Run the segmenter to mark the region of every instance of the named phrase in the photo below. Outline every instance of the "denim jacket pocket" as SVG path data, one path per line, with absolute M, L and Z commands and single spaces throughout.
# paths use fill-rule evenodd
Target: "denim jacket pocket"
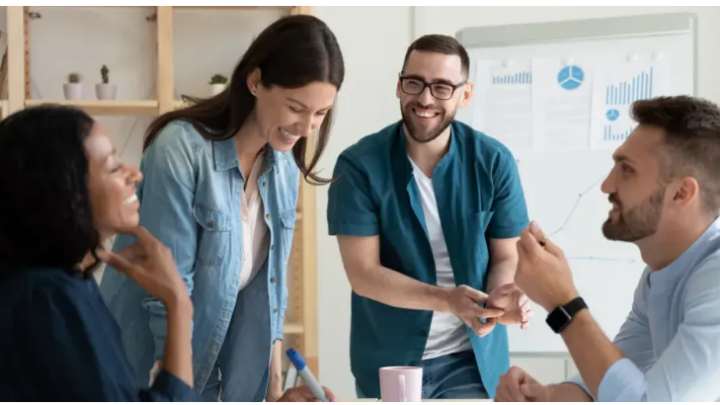
M 222 263 L 226 256 L 229 249 L 230 236 L 232 227 L 231 225 L 230 216 L 216 209 L 210 208 L 195 202 L 193 209 L 194 218 L 198 225 L 197 250 L 197 256 L 196 261 L 201 263 L 214 265 Z
M 296 218 L 296 211 L 294 208 L 283 212 L 279 215 L 281 223 L 281 238 L 283 246 L 283 251 L 286 257 L 290 254 L 292 246 L 294 234 Z

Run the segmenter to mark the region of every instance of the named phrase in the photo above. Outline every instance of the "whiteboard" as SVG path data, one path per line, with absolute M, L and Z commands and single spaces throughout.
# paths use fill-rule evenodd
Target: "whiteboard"
M 634 244 L 608 241 L 602 236 L 601 227 L 607 217 L 610 206 L 606 195 L 601 192 L 600 184 L 612 167 L 612 150 L 588 150 L 562 151 L 534 151 L 516 154 L 518 165 L 530 216 L 564 250 L 569 260 L 576 286 L 588 304 L 592 315 L 609 338 L 615 337 L 630 310 L 635 288 L 645 266 Z M 641 59 L 651 58 L 659 52 L 668 60 L 671 77 L 669 88 L 671 94 L 694 95 L 696 79 L 695 22 L 692 16 L 680 15 L 678 19 L 686 21 L 687 29 L 678 29 L 676 24 L 670 32 L 663 32 L 663 24 L 655 25 L 655 32 L 619 35 L 617 31 L 608 35 L 583 36 L 583 24 L 572 22 L 575 33 L 565 38 L 557 38 L 563 23 L 551 23 L 538 27 L 528 26 L 471 28 L 458 33 L 457 37 L 467 48 L 471 61 L 470 81 L 475 81 L 476 66 L 479 61 L 503 61 L 537 57 L 573 58 L 586 56 L 609 55 L 623 58 L 629 54 Z M 553 334 L 545 322 L 547 312 L 535 304 L 534 315 L 529 330 L 524 331 L 516 326 L 508 327 L 510 353 L 545 352 L 568 352 L 560 336 Z M 458 111 L 457 118 L 483 132 L 483 123 L 474 118 L 472 100 L 470 105 Z M 603 26 L 623 29 L 634 26 L 625 22 L 609 22 Z M 500 34 L 505 43 L 494 46 L 483 46 L 483 42 L 497 42 Z M 508 36 L 517 35 L 521 43 L 515 45 Z M 543 33 L 552 38 L 546 42 L 542 40 Z

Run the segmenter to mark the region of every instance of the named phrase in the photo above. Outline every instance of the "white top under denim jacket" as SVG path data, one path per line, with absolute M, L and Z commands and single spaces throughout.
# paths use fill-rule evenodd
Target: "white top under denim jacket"
M 240 276 L 244 258 L 244 248 L 241 198 L 245 183 L 238 161 L 234 140 L 210 141 L 203 138 L 189 123 L 178 121 L 166 126 L 144 154 L 140 167 L 145 179 L 137 186 L 140 204 L 140 224 L 172 250 L 174 259 L 195 304 L 192 343 L 195 390 L 202 391 L 217 361 L 222 362 L 222 383 L 234 386 L 231 398 L 224 393 L 226 401 L 262 401 L 265 397 L 273 341 L 283 338 L 284 315 L 287 304 L 286 269 L 293 238 L 300 174 L 291 152 L 279 152 L 267 147 L 257 183 L 262 202 L 263 216 L 269 230 L 269 245 L 267 259 L 252 280 L 241 290 Z M 163 357 L 166 331 L 166 314 L 163 304 L 109 266 L 101 283 L 102 295 L 121 326 L 124 341 L 139 386 L 147 385 L 152 365 Z M 117 251 L 133 243 L 132 237 L 118 236 L 113 249 Z M 221 354 L 221 347 L 229 345 Z

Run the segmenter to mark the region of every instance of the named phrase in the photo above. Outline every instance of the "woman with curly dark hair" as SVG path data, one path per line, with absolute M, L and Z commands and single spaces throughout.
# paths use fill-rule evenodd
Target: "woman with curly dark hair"
M 109 136 L 84 111 L 58 106 L 41 106 L 14 113 L 0 123 L 0 318 L 0 401 L 67 401 L 196 400 L 192 386 L 190 332 L 193 309 L 189 296 L 168 249 L 137 224 L 139 220 L 135 185 L 142 177 L 137 169 L 126 166 L 118 159 Z M 102 261 L 106 261 L 164 302 L 168 309 L 166 359 L 159 377 L 149 389 L 135 389 L 130 362 L 125 355 L 119 326 L 105 305 L 92 273 Z M 102 251 L 102 243 L 118 233 L 129 233 L 138 240 L 122 252 L 115 254 Z

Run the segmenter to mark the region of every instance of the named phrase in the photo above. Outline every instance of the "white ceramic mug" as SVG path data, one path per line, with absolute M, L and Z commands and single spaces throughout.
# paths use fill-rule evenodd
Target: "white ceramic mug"
M 381 400 L 384 402 L 420 402 L 422 398 L 422 387 L 423 369 L 419 367 L 408 367 L 401 366 L 397 367 L 384 367 L 380 369 L 380 380 Z

